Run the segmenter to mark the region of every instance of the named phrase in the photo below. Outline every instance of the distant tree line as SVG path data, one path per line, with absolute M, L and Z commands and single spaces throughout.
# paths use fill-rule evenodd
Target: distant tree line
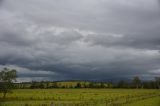
M 133 78 L 132 81 L 133 82 L 129 82 L 125 80 L 118 81 L 120 82 L 116 85 L 114 86 L 117 88 L 137 88 L 138 90 L 138 88 L 153 89 L 160 89 L 160 77 L 155 77 L 155 80 L 147 81 L 143 81 L 137 76 Z
M 145 81 L 141 80 L 138 76 L 133 77 L 132 80 L 122 80 L 117 83 L 101 82 L 83 81 L 69 81 L 71 82 L 65 81 L 54 82 L 48 81 L 44 81 L 36 82 L 38 81 L 27 82 L 19 83 L 15 83 L 17 76 L 17 71 L 13 69 L 4 68 L 4 69 L 0 71 L 0 93 L 3 93 L 5 99 L 6 94 L 9 92 L 11 92 L 12 89 L 44 89 L 61 88 L 134 88 L 138 89 L 142 88 L 149 89 L 160 89 L 160 77 L 155 77 L 154 80 L 150 81 Z
M 27 89 L 25 88 L 29 89 L 27 88 L 32 89 L 45 89 L 60 88 L 108 88 L 113 84 L 102 82 L 74 82 L 77 84 L 72 84 L 68 85 L 62 84 L 58 82 L 42 81 L 40 82 L 34 81 L 30 82 L 24 83 L 17 83 L 15 84 L 15 88 L 20 89 Z
M 130 81 L 124 80 L 122 80 L 117 83 L 100 82 L 85 82 L 75 81 L 74 84 L 65 84 L 58 82 L 43 81 L 39 82 L 34 81 L 26 83 L 19 83 L 15 84 L 15 88 L 22 89 L 27 89 L 25 88 L 32 89 L 44 89 L 61 88 L 134 88 L 138 89 L 142 88 L 147 89 L 160 89 L 160 77 L 155 77 L 155 80 L 151 81 L 143 81 L 137 76 L 135 77 Z M 68 81 L 64 82 L 64 83 L 68 83 L 66 82 Z

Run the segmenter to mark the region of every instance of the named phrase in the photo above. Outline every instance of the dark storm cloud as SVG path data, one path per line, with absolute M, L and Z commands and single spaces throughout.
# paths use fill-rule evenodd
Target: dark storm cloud
M 51 80 L 74 79 L 99 80 L 117 78 L 129 78 L 136 75 L 146 78 L 150 78 L 159 74 L 160 66 L 159 67 L 160 59 L 160 38 L 159 34 L 160 22 L 159 5 L 156 0 L 114 0 L 116 1 L 108 0 L 67 0 L 69 1 L 62 0 L 56 1 L 58 0 L 49 1 L 51 0 L 29 0 L 25 1 L 19 0 L 13 1 L 7 0 L 1 5 L 0 12 L 0 67 L 1 69 L 6 66 L 17 69 L 21 80 Z
M 129 47 L 143 49 L 160 50 L 160 38 L 158 29 L 157 28 L 156 32 L 152 32 L 146 31 L 149 33 L 143 34 L 143 33 L 138 35 L 134 34 L 136 35 L 117 35 L 115 34 L 111 35 L 113 34 L 99 35 L 101 36 L 95 35 L 90 35 L 84 40 L 87 42 L 88 42 L 93 45 L 100 45 L 110 47 L 110 46 L 123 47 Z
M 3 1 L 4 0 L 0 0 L 0 6 L 1 4 Z
M 160 2 L 160 0 L 156 0 L 158 1 L 159 4 Z

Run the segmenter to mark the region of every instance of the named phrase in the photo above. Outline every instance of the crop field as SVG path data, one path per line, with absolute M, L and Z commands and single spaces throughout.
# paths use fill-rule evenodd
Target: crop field
M 14 90 L 13 93 L 7 94 L 7 96 L 5 100 L 0 99 L 0 106 L 160 106 L 160 90 L 155 90 L 137 89 L 16 89 L 18 90 Z M 1 95 L 0 95 L 1 98 L 3 96 Z

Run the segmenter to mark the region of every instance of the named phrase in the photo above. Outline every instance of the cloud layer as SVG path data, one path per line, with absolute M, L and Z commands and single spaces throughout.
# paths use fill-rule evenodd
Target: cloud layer
M 159 53 L 160 47 L 160 6 L 158 0 L 104 0 L 57 0 L 28 0 L 24 1 L 20 0 L 13 1 L 9 0 L 0 0 L 0 68 L 6 67 L 17 68 L 19 75 L 19 79 L 24 81 L 33 80 L 59 80 L 70 79 L 101 80 L 119 78 L 130 78 L 136 75 L 143 77 L 141 78 L 149 79 L 160 75 L 160 51 Z

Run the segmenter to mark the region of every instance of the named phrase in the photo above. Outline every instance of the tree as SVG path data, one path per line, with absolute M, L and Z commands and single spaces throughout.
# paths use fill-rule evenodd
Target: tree
M 57 82 L 55 82 L 52 84 L 52 88 L 59 88 L 61 86 L 58 86 Z
M 89 83 L 89 88 L 94 88 L 94 83 L 92 82 Z
M 46 83 L 46 87 L 44 88 L 48 88 L 46 89 L 50 88 L 50 82 L 48 80 Z
M 132 81 L 136 88 L 138 89 L 140 84 L 141 84 L 141 81 L 139 77 L 137 76 L 133 78 L 133 81 Z
M 117 87 L 120 88 L 127 88 L 128 86 L 128 82 L 123 80 L 121 80 L 120 82 L 119 80 Z
M 3 93 L 3 99 L 5 99 L 7 93 L 11 92 L 11 90 L 12 90 L 14 86 L 13 81 L 16 81 L 17 75 L 17 71 L 13 69 L 9 70 L 11 69 L 5 68 L 0 72 L 0 84 L 1 82 L 0 87 L 0 93 Z
M 143 82 L 143 87 L 149 89 L 153 89 L 157 88 L 156 83 L 155 81 L 147 81 Z
M 44 89 L 45 87 L 45 86 L 43 82 L 44 81 L 40 82 L 39 87 L 39 88 Z
M 157 88 L 160 89 L 160 77 L 155 77 L 155 80 Z
M 81 83 L 77 83 L 76 88 L 81 88 Z
M 104 83 L 100 83 L 100 88 L 105 88 L 105 84 Z
M 35 81 L 32 81 L 30 88 L 33 89 L 39 88 L 40 83 Z

